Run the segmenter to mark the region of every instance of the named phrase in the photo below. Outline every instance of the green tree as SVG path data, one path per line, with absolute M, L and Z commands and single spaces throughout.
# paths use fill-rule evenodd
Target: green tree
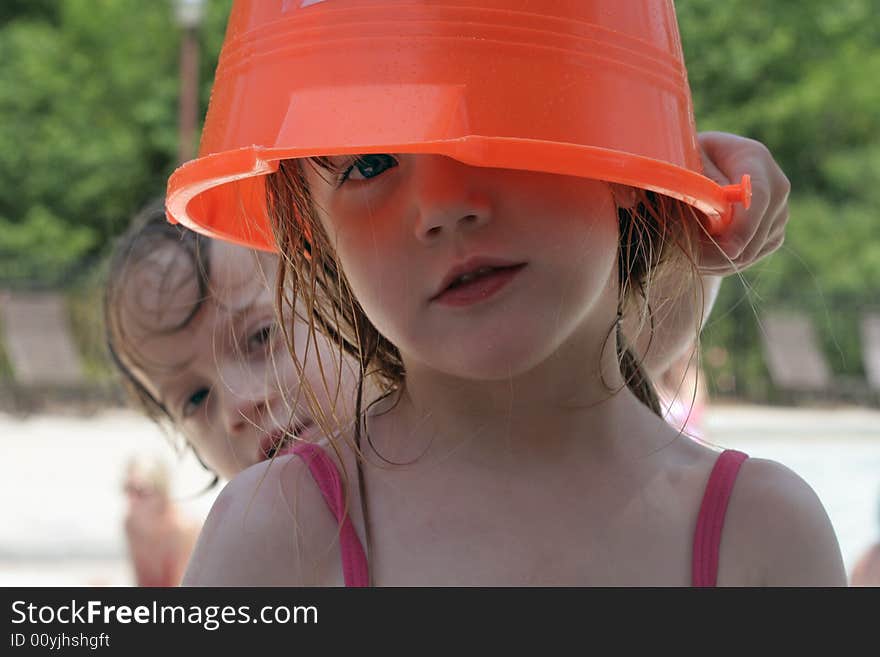
M 63 0 L 59 2 L 4 2 L 0 37 L 0 193 L 0 281 L 60 285 L 102 252 L 112 237 L 123 229 L 132 213 L 149 198 L 162 193 L 176 158 L 179 30 L 174 24 L 171 2 L 132 3 L 127 0 Z M 203 96 L 206 101 L 230 1 L 210 2 L 203 37 Z

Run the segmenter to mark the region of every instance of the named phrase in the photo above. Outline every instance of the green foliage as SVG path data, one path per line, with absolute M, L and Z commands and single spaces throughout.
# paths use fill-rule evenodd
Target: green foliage
M 162 193 L 176 159 L 179 30 L 174 24 L 172 2 L 132 3 L 127 0 L 62 0 L 42 3 L 18 2 L 5 4 L 1 14 L 6 20 L 0 32 L 0 197 L 0 282 L 15 283 L 27 279 L 32 283 L 55 285 L 68 282 L 72 264 L 92 260 L 126 225 L 130 216 L 148 199 Z M 229 0 L 209 2 L 202 76 L 206 102 Z
M 8 381 L 12 381 L 14 377 L 14 372 L 10 361 L 5 349 L 2 338 L 0 341 L 0 384 Z M 0 336 L 4 335 L 2 314 L 0 316 Z
M 20 19 L 24 17 L 35 18 L 40 18 L 51 22 L 57 19 L 59 6 L 57 0 L 5 0 L 0 6 L 0 26 L 14 19 Z
M 796 194 L 802 191 L 817 191 L 845 201 L 855 189 L 827 174 L 828 158 L 845 156 L 870 144 L 877 145 L 880 132 L 880 85 L 871 82 L 880 79 L 880 27 L 875 0 L 843 0 L 826 4 L 815 0 L 760 3 L 755 0 L 736 0 L 720 3 L 709 0 L 682 0 L 676 2 L 699 128 L 720 129 L 751 136 L 767 144 L 788 173 Z
M 103 317 L 103 280 L 105 273 L 105 267 L 97 267 L 85 275 L 75 286 L 68 290 L 66 302 L 70 321 L 71 336 L 81 357 L 85 376 L 94 382 L 109 381 L 115 373 L 111 363 L 106 345 Z
M 28 208 L 21 221 L 14 223 L 0 217 L 0 278 L 8 282 L 24 282 L 60 276 L 75 269 L 78 264 L 96 244 L 95 230 L 88 226 L 71 225 L 40 204 Z

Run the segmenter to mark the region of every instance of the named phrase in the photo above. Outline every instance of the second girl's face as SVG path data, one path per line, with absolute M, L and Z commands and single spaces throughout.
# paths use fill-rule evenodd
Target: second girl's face
M 122 315 L 127 334 L 137 350 L 132 371 L 141 383 L 162 403 L 205 465 L 227 480 L 248 467 L 273 455 L 285 430 L 309 441 L 322 434 L 311 415 L 306 396 L 298 396 L 300 378 L 277 325 L 270 287 L 278 267 L 276 258 L 216 240 L 209 243 L 210 285 L 206 298 L 199 300 L 195 273 L 188 264 L 181 264 L 181 252 L 173 246 L 155 252 L 130 275 Z M 322 408 L 345 417 L 354 399 L 354 379 L 345 367 L 340 389 L 335 386 L 338 357 L 328 343 L 318 335 L 318 345 L 312 344 L 305 362 L 305 375 Z M 307 327 L 297 319 L 293 331 L 298 357 L 304 358 Z M 319 369 L 317 355 L 332 382 L 326 389 Z M 198 305 L 198 311 L 180 329 L 175 328 Z
M 410 368 L 421 364 L 447 374 L 472 379 L 497 380 L 521 374 L 536 366 L 577 335 L 591 338 L 582 344 L 603 342 L 616 315 L 618 226 L 616 206 L 608 183 L 532 172 L 472 167 L 443 156 L 400 154 L 332 158 L 329 172 L 308 161 L 301 164 L 321 220 L 357 298 L 379 331 L 399 348 Z

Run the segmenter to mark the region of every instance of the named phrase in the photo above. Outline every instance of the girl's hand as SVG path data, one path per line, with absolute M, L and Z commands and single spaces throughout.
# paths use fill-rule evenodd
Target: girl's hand
M 739 181 L 744 174 L 750 174 L 752 183 L 752 202 L 748 211 L 741 205 L 735 205 L 732 219 L 722 234 L 711 238 L 704 236 L 698 255 L 698 264 L 701 275 L 723 276 L 742 271 L 778 249 L 784 241 L 785 226 L 789 217 L 788 201 L 790 182 L 764 145 L 754 140 L 722 132 L 705 132 L 698 135 L 702 153 L 704 174 L 722 186 Z
M 765 146 L 759 142 L 727 133 L 708 132 L 699 134 L 705 175 L 721 185 L 739 182 L 744 174 L 750 174 L 752 181 L 752 201 L 749 209 L 736 205 L 730 222 L 721 235 L 710 237 L 704 234 L 696 254 L 699 280 L 694 283 L 700 288 L 696 296 L 690 286 L 682 289 L 677 279 L 670 284 L 668 302 L 660 306 L 655 315 L 655 323 L 662 328 L 656 332 L 637 318 L 624 315 L 624 331 L 653 380 L 659 380 L 670 366 L 686 354 L 692 353 L 696 335 L 708 319 L 718 294 L 723 277 L 744 270 L 778 249 L 783 243 L 786 224 L 789 218 L 788 201 L 790 183 Z M 666 298 L 662 280 L 658 282 L 655 298 Z

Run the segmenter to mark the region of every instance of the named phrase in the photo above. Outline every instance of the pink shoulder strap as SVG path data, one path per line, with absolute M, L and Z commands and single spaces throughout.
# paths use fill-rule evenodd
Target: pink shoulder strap
M 369 571 L 365 552 L 345 508 L 345 494 L 339 472 L 334 462 L 319 446 L 311 443 L 298 443 L 292 451 L 305 461 L 329 508 L 340 525 L 339 539 L 342 557 L 342 563 L 345 585 L 351 587 L 369 587 Z
M 725 450 L 718 457 L 708 480 L 697 520 L 693 546 L 692 575 L 692 587 L 714 587 L 717 583 L 720 544 L 725 515 L 734 484 L 742 463 L 749 457 L 745 453 L 733 450 Z

